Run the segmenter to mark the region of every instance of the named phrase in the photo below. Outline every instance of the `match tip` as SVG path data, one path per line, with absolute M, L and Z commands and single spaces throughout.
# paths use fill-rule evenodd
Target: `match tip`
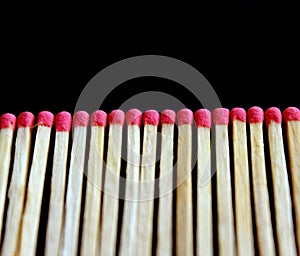
M 91 114 L 90 123 L 91 121 L 91 126 L 104 126 L 105 128 L 107 121 L 107 115 L 104 111 L 100 110 L 98 110 L 94 112 Z
M 15 128 L 16 123 L 16 119 L 15 115 L 8 113 L 3 114 L 0 118 L 0 129 L 5 128 L 11 128 L 13 131 Z
M 62 132 L 66 131 L 70 131 L 72 123 L 72 117 L 70 113 L 65 111 L 61 112 L 60 112 L 56 115 L 55 119 L 56 131 L 60 131 Z
M 52 126 L 54 122 L 54 116 L 51 112 L 47 111 L 41 111 L 38 115 L 38 125 L 44 125 L 42 126 L 52 127 Z
M 262 108 L 255 106 L 248 109 L 248 117 L 249 123 L 262 123 L 264 119 L 264 112 Z
M 129 110 L 126 114 L 126 119 L 127 125 L 138 125 L 139 127 L 141 126 L 142 116 L 142 112 L 140 110 L 136 109 L 133 109 Z
M 235 108 L 233 108 L 230 113 L 231 116 L 231 120 L 232 122 L 236 120 L 243 122 L 246 122 L 246 113 L 245 109 L 237 107 Z
M 211 112 L 209 110 L 205 109 L 200 109 L 195 112 L 195 118 L 196 126 L 199 127 L 203 127 L 210 128 L 211 126 Z
M 145 111 L 145 112 L 143 116 L 144 120 L 144 124 L 146 125 L 147 124 L 151 125 L 156 126 L 159 124 L 159 117 L 160 117 L 158 112 L 154 110 L 149 110 Z
M 123 111 L 121 110 L 114 110 L 110 112 L 109 117 L 109 123 L 112 124 L 119 124 L 123 126 L 124 124 L 125 119 L 125 115 Z
M 87 112 L 83 111 L 79 111 L 74 114 L 74 127 L 84 126 L 86 127 L 88 126 L 89 118 L 89 114 Z
M 178 125 L 191 124 L 193 123 L 193 112 L 189 109 L 182 109 L 178 111 L 177 116 L 178 121 Z
M 164 124 L 174 124 L 176 119 L 176 113 L 172 110 L 171 110 L 165 109 L 167 110 L 163 110 L 161 114 L 161 123 Z
M 272 121 L 277 123 L 281 124 L 282 120 L 282 115 L 280 109 L 279 109 L 276 107 L 270 107 L 272 108 L 268 108 L 265 113 L 266 121 L 267 128 Z
M 18 125 L 18 128 L 23 127 L 32 127 L 34 124 L 35 117 L 34 116 L 31 112 L 22 112 L 18 117 L 17 121 Z
M 213 112 L 213 121 L 215 125 L 228 125 L 229 121 L 229 109 L 223 108 L 216 108 Z
M 283 115 L 285 122 L 292 121 L 300 121 L 300 110 L 298 108 L 294 107 L 290 107 L 286 108 L 283 112 Z

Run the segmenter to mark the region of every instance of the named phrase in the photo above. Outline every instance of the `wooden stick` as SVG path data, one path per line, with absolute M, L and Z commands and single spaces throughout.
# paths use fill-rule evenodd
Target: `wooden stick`
M 64 232 L 63 243 L 62 255 L 73 255 L 73 256 L 77 255 L 78 244 L 79 226 L 81 205 L 82 189 L 82 185 L 84 168 L 84 164 L 86 141 L 86 135 L 89 117 L 88 113 L 84 111 L 79 111 L 75 113 L 74 118 L 73 127 L 74 125 L 74 133 L 72 147 L 68 181 L 66 201 L 65 208 Z
M 56 123 L 56 129 L 55 144 L 53 162 L 51 184 L 51 193 L 49 207 L 49 211 L 47 227 L 46 235 L 45 250 L 45 255 L 58 255 L 60 242 L 62 233 L 63 218 L 64 210 L 65 189 L 66 171 L 68 154 L 69 134 L 71 126 L 72 120 L 70 113 L 66 112 L 61 112 L 56 115 L 55 125 Z
M 264 113 L 262 109 L 258 107 L 253 107 L 248 110 L 248 118 L 250 126 L 251 157 L 252 169 L 252 179 L 254 198 L 255 213 L 257 238 L 258 244 L 258 248 L 260 255 L 268 255 L 272 256 L 276 254 L 275 249 L 270 210 L 270 205 L 266 174 L 263 133 L 262 126 L 264 118 Z
M 276 226 L 279 255 L 296 255 L 296 249 L 292 213 L 292 208 L 289 184 L 283 143 L 281 123 L 282 119 L 281 113 L 278 108 L 273 107 L 268 109 L 265 114 L 266 116 L 266 121 L 268 132 L 269 145 L 273 184 L 275 210 Z
M 101 193 L 102 189 L 102 173 L 103 163 L 104 141 L 104 134 L 106 123 L 107 118 L 107 114 L 102 111 L 98 110 L 93 112 L 91 116 L 91 133 L 89 154 L 87 178 L 86 195 L 84 212 L 83 227 L 81 250 L 81 255 L 96 255 L 97 243 L 100 226 Z
M 119 198 L 119 180 L 121 164 L 122 131 L 125 117 L 123 111 L 119 110 L 115 110 L 110 113 L 109 118 L 110 127 L 109 130 L 109 136 L 107 152 L 106 171 L 104 185 L 102 216 L 101 226 L 100 247 L 100 255 L 114 256 L 116 253 L 116 246 L 117 234 L 118 220 Z
M 197 127 L 197 163 L 198 161 L 197 170 L 197 207 L 196 238 L 196 251 L 197 255 L 213 255 L 213 240 L 212 217 L 212 202 L 211 179 L 211 166 L 210 139 L 211 117 L 211 112 L 205 109 L 201 109 L 195 112 L 195 119 Z
M 173 188 L 173 163 L 174 131 L 174 126 L 176 115 L 174 111 L 170 110 L 164 110 L 161 115 L 161 121 L 162 125 L 161 132 L 162 137 L 161 146 L 160 169 L 159 192 L 158 218 L 157 231 L 157 240 L 156 255 L 161 256 L 171 256 L 173 252 L 173 235 L 172 220 L 173 216 L 172 212 Z
M 157 132 L 157 128 L 159 121 L 159 114 L 154 110 L 149 110 L 144 113 L 144 127 L 143 150 L 140 177 L 139 197 L 138 212 L 137 247 L 137 255 L 151 256 L 152 254 L 153 213 L 154 207 L 154 197 L 155 175 L 156 152 Z
M 15 145 L 14 163 L 13 165 L 12 176 L 8 192 L 9 203 L 8 204 L 7 217 L 5 227 L 5 233 L 4 240 L 2 246 L 1 255 L 16 255 L 19 244 L 19 237 L 21 228 L 21 224 L 24 202 L 26 187 L 28 167 L 30 150 L 31 146 L 31 128 L 34 123 L 34 117 L 32 113 L 28 112 L 22 112 L 18 117 L 18 127 L 16 140 Z
M 128 127 L 127 155 L 126 183 L 124 208 L 121 233 L 119 255 L 121 256 L 134 255 L 136 254 L 137 238 L 137 234 L 138 194 L 139 169 L 140 159 L 140 129 L 142 114 L 139 110 L 135 109 L 130 109 L 126 114 L 126 120 Z
M 254 243 L 253 239 L 252 218 L 251 206 L 250 189 L 249 173 L 248 156 L 247 146 L 246 123 L 246 111 L 241 108 L 232 108 L 231 114 L 233 129 L 232 128 L 233 136 L 234 169 L 235 200 L 235 215 L 237 247 L 237 255 L 254 255 Z
M 236 248 L 235 247 L 235 243 L 234 220 L 233 216 L 232 195 L 230 167 L 229 145 L 228 138 L 228 130 L 229 114 L 229 110 L 224 108 L 216 108 L 213 113 L 213 117 L 215 126 L 216 146 L 216 161 L 217 173 L 216 171 L 217 179 L 217 201 L 218 223 L 218 245 L 219 255 L 235 255 Z
M 289 154 L 291 174 L 292 188 L 293 193 L 294 209 L 296 223 L 296 234 L 298 249 L 298 253 L 300 250 L 300 160 L 299 155 L 300 157 L 300 113 L 299 109 L 292 107 L 286 109 L 283 113 L 284 118 L 286 123 L 287 131 L 288 146 Z
M 5 205 L 6 198 L 7 186 L 9 171 L 11 156 L 11 152 L 13 136 L 14 131 L 16 122 L 16 117 L 13 115 L 8 113 L 4 114 L 0 117 L 0 240 L 1 238 L 2 227 L 3 221 L 3 217 Z
M 193 114 L 191 110 L 187 109 L 182 109 L 177 113 L 178 123 L 178 146 L 177 169 L 177 188 L 176 211 L 176 255 L 193 255 L 193 210 L 192 191 L 191 168 L 192 144 L 192 132 Z
M 35 143 L 33 157 L 31 166 L 29 179 L 26 198 L 26 202 L 22 222 L 21 240 L 20 249 L 20 255 L 35 255 L 37 242 L 41 208 L 43 194 L 44 182 L 45 175 L 47 163 L 48 153 L 50 140 L 51 128 L 53 124 L 54 118 L 53 114 L 47 111 L 41 111 L 38 116 L 38 126 Z

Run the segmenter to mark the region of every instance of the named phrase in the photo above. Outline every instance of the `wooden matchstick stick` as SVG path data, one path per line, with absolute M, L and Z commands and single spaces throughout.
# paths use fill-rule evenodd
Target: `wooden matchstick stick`
M 148 256 L 152 255 L 153 218 L 154 202 L 155 169 L 156 159 L 157 128 L 159 121 L 159 114 L 154 110 L 149 110 L 144 113 L 144 124 L 143 147 L 140 176 L 139 198 L 138 211 L 137 239 L 137 255 L 143 255 Z
M 23 211 L 26 187 L 28 167 L 31 144 L 31 128 L 34 123 L 34 117 L 32 113 L 28 112 L 24 112 L 19 115 L 17 120 L 18 126 L 17 135 L 15 145 L 14 163 L 13 165 L 12 176 L 8 192 L 9 203 L 8 204 L 7 217 L 5 227 L 5 233 L 4 240 L 2 246 L 1 255 L 15 255 L 18 253 L 19 239 L 21 227 L 21 223 Z
M 41 111 L 38 116 L 38 126 L 35 143 L 34 150 L 31 167 L 27 191 L 25 208 L 23 213 L 20 250 L 19 255 L 35 255 L 37 242 L 41 208 L 43 193 L 44 185 L 44 181 L 47 163 L 48 153 L 50 141 L 51 128 L 53 124 L 54 118 L 53 114 L 47 111 Z
M 294 210 L 296 223 L 296 235 L 299 254 L 300 252 L 300 156 L 300 112 L 298 108 L 292 107 L 288 107 L 283 113 L 284 118 L 286 123 L 287 133 L 288 144 L 290 164 L 291 179 L 292 183 L 292 187 L 294 206 Z
M 173 188 L 173 159 L 174 137 L 174 125 L 176 117 L 176 113 L 171 110 L 164 110 L 161 115 L 161 121 L 162 125 L 161 132 L 162 138 L 161 145 L 161 149 L 159 183 L 159 198 L 158 213 L 157 236 L 157 243 L 156 254 L 159 256 L 171 256 L 173 252 L 173 233 L 172 222 L 173 216 L 172 212 Z
M 272 227 L 269 196 L 268 190 L 266 174 L 266 167 L 265 163 L 264 146 L 263 132 L 262 128 L 264 117 L 264 113 L 262 109 L 258 107 L 251 107 L 248 111 L 248 118 L 250 126 L 251 159 L 252 167 L 252 179 L 254 198 L 255 215 L 256 223 L 256 229 L 258 245 L 258 250 L 261 255 L 268 255 L 272 256 L 276 254 L 275 249 L 273 233 Z
M 81 255 L 96 255 L 97 244 L 100 227 L 100 215 L 101 203 L 102 181 L 103 156 L 104 148 L 104 135 L 107 117 L 107 115 L 104 111 L 98 110 L 93 112 L 91 116 L 91 133 L 89 154 L 88 167 L 87 178 L 86 195 L 84 212 L 83 227 L 82 239 L 81 248 Z
M 178 145 L 177 168 L 177 176 L 176 221 L 176 255 L 193 255 L 193 212 L 192 189 L 191 171 L 192 143 L 192 134 L 193 112 L 188 109 L 182 109 L 177 113 L 178 123 Z
M 137 232 L 138 198 L 139 175 L 140 153 L 140 127 L 142 118 L 142 114 L 139 110 L 135 109 L 130 109 L 126 114 L 126 120 L 128 128 L 127 155 L 126 179 L 126 183 L 124 205 L 121 234 L 120 243 L 119 255 L 123 256 L 132 255 L 136 255 L 137 237 Z
M 196 236 L 196 251 L 197 255 L 213 255 L 213 241 L 212 218 L 212 202 L 211 179 L 211 165 L 210 138 L 211 118 L 211 114 L 209 110 L 205 109 L 200 109 L 195 112 L 195 120 L 197 128 L 197 163 L 197 207 Z
M 70 113 L 64 111 L 57 114 L 55 120 L 56 130 L 52 172 L 51 185 L 51 193 L 49 207 L 49 211 L 46 235 L 45 250 L 45 255 L 58 255 L 59 251 L 60 242 L 62 233 L 63 217 L 64 210 L 65 188 L 66 173 L 68 153 L 69 136 L 72 120 Z
M 5 205 L 6 197 L 7 184 L 8 180 L 9 171 L 11 156 L 11 150 L 12 146 L 13 134 L 15 127 L 16 122 L 16 118 L 13 114 L 5 113 L 0 118 L 0 240 L 1 238 L 2 227 L 3 221 L 3 217 Z
M 109 137 L 107 151 L 106 171 L 104 183 L 103 204 L 102 212 L 100 244 L 100 255 L 114 256 L 116 252 L 117 230 L 118 224 L 119 194 L 119 180 L 121 164 L 122 137 L 122 133 L 124 122 L 125 117 L 123 111 L 119 110 L 113 110 L 109 115 L 109 121 L 110 125 L 109 132 Z
M 75 113 L 73 120 L 74 133 L 73 138 L 71 156 L 66 199 L 65 208 L 64 231 L 63 242 L 62 255 L 66 256 L 73 255 L 73 256 L 77 255 L 78 244 L 80 213 L 81 207 L 82 187 L 84 168 L 85 153 L 86 143 L 86 135 L 89 118 L 89 114 L 84 111 L 79 111 Z
M 225 108 L 216 108 L 213 113 L 213 118 L 215 126 L 216 146 L 216 155 L 217 195 L 217 202 L 218 224 L 218 245 L 219 255 L 235 255 L 236 250 L 235 245 L 234 219 L 233 214 L 232 195 L 231 180 L 229 148 L 228 133 L 229 110 Z
M 246 123 L 246 111 L 241 108 L 232 108 L 231 113 L 233 142 L 234 164 L 234 174 L 235 196 L 235 217 L 236 231 L 237 253 L 239 255 L 254 255 L 254 243 L 253 239 L 252 216 L 251 208 L 250 187 L 249 174 L 248 153 L 247 146 Z
M 288 177 L 283 143 L 281 123 L 282 117 L 280 110 L 275 107 L 273 107 L 266 110 L 265 114 L 266 116 L 266 123 L 268 131 L 268 135 L 270 152 L 270 156 L 272 173 L 274 197 L 275 211 L 277 238 L 279 254 L 282 255 L 297 255 L 296 248 L 292 212 L 292 207 Z

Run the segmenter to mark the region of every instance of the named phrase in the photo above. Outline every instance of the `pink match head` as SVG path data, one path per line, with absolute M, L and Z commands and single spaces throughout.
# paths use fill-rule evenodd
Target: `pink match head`
M 123 126 L 124 124 L 125 119 L 125 115 L 123 111 L 121 110 L 114 110 L 110 112 L 109 117 L 109 123 L 112 124 L 119 124 Z
M 215 125 L 228 125 L 229 121 L 229 110 L 225 108 L 216 108 L 213 112 L 213 121 Z
M 230 113 L 231 114 L 231 118 L 232 122 L 236 120 L 243 122 L 246 122 L 246 111 L 242 108 L 240 108 L 236 107 L 238 108 L 233 108 Z
M 248 109 L 248 117 L 249 123 L 263 123 L 264 117 L 264 112 L 262 108 L 255 106 Z
M 268 108 L 265 113 L 266 121 L 267 128 L 272 121 L 277 123 L 280 124 L 281 124 L 282 120 L 282 116 L 281 112 L 278 108 L 274 107 L 270 107 L 272 108 Z
M 143 116 L 144 120 L 144 125 L 150 125 L 157 126 L 159 123 L 159 113 L 157 111 L 153 110 L 149 110 L 145 111 L 145 112 Z
M 15 128 L 16 123 L 16 119 L 15 115 L 8 113 L 4 114 L 0 117 L 0 129 L 5 128 L 11 128 L 13 131 Z
M 178 121 L 178 125 L 191 124 L 193 123 L 193 112 L 189 109 L 182 109 L 178 111 L 177 116 Z
M 74 118 L 72 119 L 74 119 L 73 123 L 74 127 L 84 126 L 86 127 L 88 126 L 89 118 L 89 114 L 87 112 L 83 111 L 79 111 L 74 114 Z
M 203 127 L 210 128 L 211 126 L 211 112 L 207 109 L 200 109 L 195 112 L 195 118 L 196 126 L 199 127 Z
M 129 110 L 126 114 L 126 119 L 127 125 L 138 125 L 139 127 L 141 126 L 142 116 L 142 112 L 140 110 L 136 109 L 133 109 Z
M 35 117 L 34 116 L 31 112 L 22 112 L 18 117 L 17 121 L 18 125 L 18 128 L 23 127 L 32 127 L 34 124 Z
M 300 110 L 298 108 L 294 107 L 290 107 L 286 108 L 283 112 L 283 115 L 285 122 L 292 121 L 300 121 Z
M 96 111 L 91 114 L 91 119 L 90 117 L 91 121 L 90 119 L 91 126 L 104 126 L 105 128 L 107 121 L 107 115 L 104 111 L 100 110 L 98 110 Z
M 167 110 L 163 110 L 161 114 L 161 123 L 164 124 L 174 124 L 176 119 L 176 113 L 172 110 L 171 110 L 165 109 Z
M 68 132 L 70 131 L 72 123 L 72 117 L 70 113 L 65 111 L 61 112 L 60 112 L 56 115 L 55 119 L 56 131 L 63 132 L 67 131 Z
M 52 126 L 54 122 L 54 116 L 51 112 L 47 111 L 43 111 L 38 114 L 38 125 L 44 125 L 42 126 L 52 127 Z

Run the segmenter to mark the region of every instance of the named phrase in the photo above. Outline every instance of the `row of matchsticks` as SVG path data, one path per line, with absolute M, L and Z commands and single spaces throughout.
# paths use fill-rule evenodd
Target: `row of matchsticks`
M 45 255 L 152 255 L 214 255 L 213 225 L 217 225 L 218 255 L 254 255 L 254 225 L 256 230 L 257 249 L 261 255 L 296 255 L 300 248 L 300 110 L 291 106 L 283 112 L 273 106 L 265 111 L 258 107 L 251 107 L 247 112 L 241 108 L 228 109 L 218 108 L 211 112 L 203 108 L 194 113 L 188 109 L 183 109 L 176 113 L 170 109 L 159 113 L 153 110 L 142 113 L 136 109 L 129 110 L 125 115 L 121 110 L 114 110 L 108 115 L 99 109 L 90 115 L 83 111 L 76 112 L 73 117 L 67 112 L 60 112 L 55 116 L 48 111 L 39 112 L 36 124 L 34 114 L 25 111 L 16 118 L 13 114 L 3 114 L 0 119 L 0 231 L 4 229 L 1 247 L 1 255 L 36 255 L 42 201 L 51 132 L 54 122 L 56 127 L 51 179 L 51 192 L 44 251 Z M 122 136 L 125 120 L 127 125 L 127 156 L 125 196 L 121 227 L 118 233 L 118 221 Z M 157 141 L 157 127 L 161 124 L 161 153 L 159 165 L 159 188 L 156 245 L 153 249 L 153 226 L 154 183 Z M 211 176 L 211 141 L 212 133 L 215 139 L 217 218 L 217 224 L 212 224 L 212 187 L 210 179 L 200 185 L 202 178 Z M 193 201 L 191 168 L 192 150 L 192 124 L 197 127 L 197 200 Z M 263 133 L 264 117 L 268 135 L 273 188 L 274 195 L 270 195 L 268 190 Z M 82 233 L 79 232 L 85 155 L 88 129 L 90 129 L 90 142 L 88 150 L 87 180 L 84 203 Z M 176 211 L 172 212 L 173 196 L 172 172 L 175 153 L 177 158 L 176 207 Z M 234 170 L 230 170 L 230 155 L 228 130 L 230 117 L 231 119 Z M 282 125 L 282 115 L 285 121 L 288 146 L 288 162 L 285 156 Z M 274 198 L 276 225 L 272 225 L 269 197 Z M 106 162 L 103 158 L 106 122 L 109 124 Z M 73 135 L 70 161 L 67 165 L 70 130 L 73 126 Z M 36 129 L 32 160 L 30 160 L 32 128 Z M 178 145 L 174 150 L 174 126 L 177 122 L 178 128 Z M 247 119 L 249 123 L 250 149 L 250 160 L 248 159 L 247 134 Z M 254 220 L 251 211 L 251 192 L 254 202 Z M 12 146 L 15 126 L 17 126 L 14 152 Z M 143 122 L 143 144 L 140 140 L 140 127 Z M 193 221 L 193 210 L 196 206 L 196 217 Z M 2 220 L 6 205 L 6 221 Z M 107 173 L 102 177 L 104 165 Z M 116 241 L 119 236 L 119 245 L 117 250 Z M 232 191 L 236 200 L 233 205 Z M 12 151 L 15 156 L 11 164 Z M 7 179 L 11 169 L 11 180 Z M 174 227 L 172 218 L 176 219 Z M 142 157 L 137 153 L 142 151 Z M 102 181 L 104 186 L 101 192 Z

